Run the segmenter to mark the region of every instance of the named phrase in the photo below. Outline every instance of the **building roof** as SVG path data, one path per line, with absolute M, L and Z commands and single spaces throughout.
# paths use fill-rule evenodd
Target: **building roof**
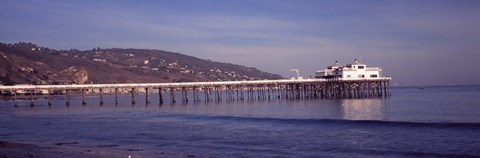
M 335 63 L 329 67 L 343 67 L 343 65 L 339 64 L 338 65 L 338 61 L 335 61 Z
M 352 64 L 347 64 L 347 66 L 356 65 L 366 65 L 364 63 L 360 62 L 356 59 L 355 58 L 354 62 L 350 63 Z

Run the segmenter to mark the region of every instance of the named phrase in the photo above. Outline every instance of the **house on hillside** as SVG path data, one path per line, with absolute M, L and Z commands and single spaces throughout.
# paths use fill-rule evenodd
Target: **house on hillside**
M 383 70 L 379 67 L 367 67 L 367 65 L 355 59 L 351 64 L 343 65 L 339 64 L 337 61 L 332 65 L 327 67 L 327 69 L 319 70 L 316 71 L 315 79 L 316 78 L 331 78 L 352 79 L 366 79 L 377 78 L 381 77 L 382 71 Z

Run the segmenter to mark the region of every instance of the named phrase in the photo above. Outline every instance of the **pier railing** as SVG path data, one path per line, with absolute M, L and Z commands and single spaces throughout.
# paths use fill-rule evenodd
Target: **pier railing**
M 0 86 L 0 91 L 11 90 L 23 90 L 52 89 L 56 90 L 77 89 L 87 89 L 110 88 L 125 88 L 148 87 L 182 87 L 205 86 L 212 86 L 235 85 L 248 85 L 271 84 L 280 84 L 303 83 L 319 83 L 333 81 L 366 81 L 364 82 L 373 81 L 387 81 L 391 80 L 391 77 L 378 77 L 380 78 L 362 79 L 344 79 L 340 78 L 332 79 L 295 79 L 273 80 L 265 80 L 243 81 L 226 81 L 204 82 L 190 82 L 168 83 L 135 83 L 113 84 L 82 84 L 60 85 L 22 85 L 4 86 Z

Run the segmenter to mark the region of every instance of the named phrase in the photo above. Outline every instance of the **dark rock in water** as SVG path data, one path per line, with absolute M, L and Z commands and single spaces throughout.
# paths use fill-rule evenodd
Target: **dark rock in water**
M 111 144 L 109 145 L 97 145 L 97 147 L 102 148 L 115 147 L 119 146 L 120 145 Z
M 55 145 L 69 145 L 78 144 L 78 142 L 67 142 L 61 143 L 62 142 L 58 143 L 55 143 Z
M 0 141 L 0 147 L 5 148 L 15 148 L 30 147 L 35 145 L 25 144 L 19 143 L 15 143 L 4 141 Z

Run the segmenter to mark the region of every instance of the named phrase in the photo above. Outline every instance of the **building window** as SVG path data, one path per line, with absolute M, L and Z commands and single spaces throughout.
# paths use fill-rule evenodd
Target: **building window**
M 358 75 L 359 78 L 364 78 L 364 75 Z
M 366 67 L 362 66 L 358 66 L 358 69 L 364 69 Z
M 377 78 L 379 76 L 377 74 L 373 74 L 369 76 L 372 78 Z
M 351 76 L 352 75 L 347 75 L 347 78 L 350 78 Z

